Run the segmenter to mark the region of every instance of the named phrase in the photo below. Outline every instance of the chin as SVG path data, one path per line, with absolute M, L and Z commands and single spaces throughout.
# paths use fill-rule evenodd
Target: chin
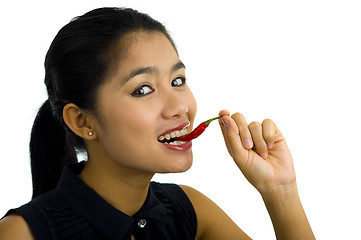
M 192 161 L 188 164 L 185 164 L 174 170 L 173 173 L 182 173 L 188 171 L 191 167 L 193 162 Z
M 172 159 L 172 164 L 171 166 L 167 166 L 165 170 L 158 172 L 161 173 L 180 173 L 185 172 L 190 169 L 193 163 L 193 157 L 191 156 L 192 157 L 188 157 L 185 159 Z

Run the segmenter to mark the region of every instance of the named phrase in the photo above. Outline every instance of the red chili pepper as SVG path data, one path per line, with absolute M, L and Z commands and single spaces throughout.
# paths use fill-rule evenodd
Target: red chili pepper
M 184 142 L 193 140 L 194 139 L 201 135 L 213 120 L 219 119 L 223 117 L 221 116 L 217 117 L 216 117 L 203 122 L 198 126 L 191 132 L 186 135 L 178 137 L 176 138 L 180 141 L 184 141 Z

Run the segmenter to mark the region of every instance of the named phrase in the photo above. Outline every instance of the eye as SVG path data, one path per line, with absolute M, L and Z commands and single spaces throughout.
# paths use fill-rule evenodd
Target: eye
M 186 79 L 183 77 L 178 77 L 174 79 L 173 79 L 171 83 L 171 85 L 176 87 L 181 86 L 185 84 L 186 84 Z
M 147 84 L 143 85 L 142 85 L 133 91 L 131 95 L 137 97 L 139 97 L 147 95 L 155 91 L 154 90 L 150 85 L 145 85 Z

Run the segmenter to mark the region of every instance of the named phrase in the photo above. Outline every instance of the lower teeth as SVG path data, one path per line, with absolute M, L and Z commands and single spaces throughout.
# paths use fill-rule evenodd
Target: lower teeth
M 177 146 L 185 144 L 187 142 L 179 141 L 176 141 L 172 142 L 168 142 L 170 143 L 165 142 L 165 144 L 176 145 Z

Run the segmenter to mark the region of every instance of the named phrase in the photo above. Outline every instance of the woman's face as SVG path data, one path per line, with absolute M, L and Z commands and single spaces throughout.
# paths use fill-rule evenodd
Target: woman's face
M 192 160 L 191 142 L 179 146 L 162 143 L 158 141 L 158 137 L 187 128 L 188 132 L 192 129 L 196 111 L 196 101 L 185 81 L 185 69 L 170 41 L 162 33 L 154 32 L 152 33 L 140 33 L 133 36 L 130 44 L 122 55 L 115 74 L 111 77 L 110 81 L 104 84 L 99 90 L 98 119 L 95 131 L 98 136 L 99 145 L 105 157 L 125 167 L 148 172 L 182 172 L 190 168 Z

